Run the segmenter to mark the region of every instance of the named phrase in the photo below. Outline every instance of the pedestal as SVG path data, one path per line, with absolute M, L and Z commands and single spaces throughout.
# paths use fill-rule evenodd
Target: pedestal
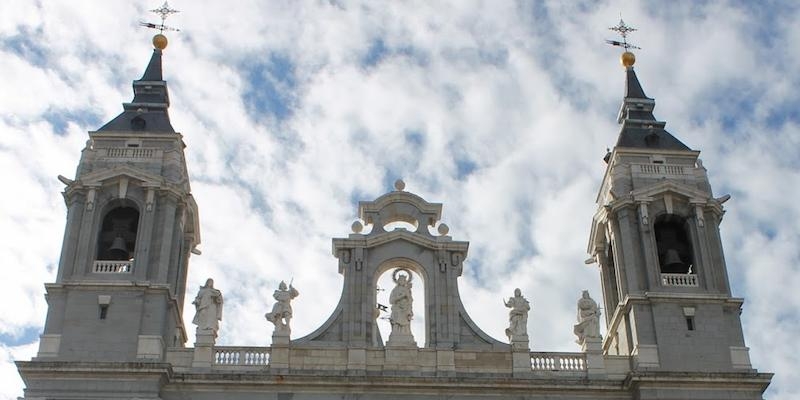
M 532 375 L 531 358 L 530 354 L 529 339 L 528 334 L 523 335 L 513 335 L 511 338 L 512 360 L 512 372 L 514 377 L 528 376 Z
M 385 347 L 400 348 L 418 348 L 412 334 L 403 334 L 392 332 L 389 337 L 386 343 Z
M 275 372 L 281 373 L 279 372 L 288 370 L 289 366 L 289 349 L 288 345 L 282 345 L 284 344 L 276 345 L 274 342 L 270 352 L 269 368 Z
M 512 350 L 512 373 L 514 377 L 522 377 L 529 376 L 533 375 L 530 351 L 522 351 Z
M 290 337 L 287 335 L 277 335 L 273 334 L 272 338 L 272 342 L 273 346 L 277 345 L 279 346 L 283 345 L 288 346 L 290 343 Z
M 523 335 L 513 335 L 511 338 L 511 346 L 513 351 L 529 351 L 530 347 L 529 346 L 529 338 L 527 334 Z
M 288 369 L 290 356 L 289 355 L 290 337 L 287 329 L 279 329 L 276 325 L 276 329 L 272 336 L 272 346 L 270 352 L 270 369 L 276 372 L 280 372 Z
M 192 368 L 210 368 L 213 364 L 214 360 L 213 347 L 215 343 L 215 337 L 213 333 L 197 332 L 194 350 L 194 356 L 192 364 Z
M 597 376 L 605 373 L 605 367 L 602 346 L 602 338 L 598 337 L 591 337 L 583 339 L 585 340 L 581 345 L 581 349 L 586 355 L 586 362 L 587 374 L 590 376 Z

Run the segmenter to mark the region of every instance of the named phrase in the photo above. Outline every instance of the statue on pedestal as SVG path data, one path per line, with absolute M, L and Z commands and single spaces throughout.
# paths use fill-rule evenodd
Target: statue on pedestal
M 290 284 L 288 290 L 285 282 L 281 280 L 278 290 L 274 291 L 273 297 L 276 301 L 271 312 L 265 314 L 265 318 L 276 326 L 273 336 L 289 336 L 291 331 L 290 326 L 290 321 L 292 317 L 292 313 L 291 300 L 299 296 L 299 292 Z
M 577 337 L 576 343 L 583 345 L 587 339 L 592 338 L 601 339 L 599 323 L 600 312 L 596 302 L 590 296 L 588 291 L 584 290 L 581 297 L 577 303 L 577 316 L 578 324 L 574 325 L 574 332 Z
M 391 332 L 387 344 L 392 345 L 416 345 L 411 330 L 411 321 L 413 318 L 413 298 L 411 290 L 412 286 L 411 282 L 412 276 L 409 270 L 405 268 L 398 268 L 393 272 L 392 277 L 396 285 L 390 294 L 391 314 L 390 313 Z M 405 274 L 398 274 L 403 271 Z
M 195 299 L 192 303 L 196 308 L 196 313 L 192 323 L 197 325 L 197 335 L 206 335 L 210 334 L 216 337 L 219 326 L 218 322 L 221 320 L 222 313 L 223 299 L 221 292 L 213 287 L 213 279 L 209 278 L 206 282 L 205 286 L 201 286 Z
M 528 342 L 527 327 L 528 312 L 530 311 L 530 303 L 521 295 L 521 291 L 518 287 L 514 292 L 514 297 L 509 298 L 504 304 L 506 307 L 511 309 L 509 312 L 509 328 L 506 329 L 506 334 L 510 342 Z

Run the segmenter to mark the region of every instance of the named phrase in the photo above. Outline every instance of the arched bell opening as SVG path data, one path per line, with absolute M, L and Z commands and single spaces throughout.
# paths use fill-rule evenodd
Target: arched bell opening
M 609 310 L 606 314 L 606 322 L 610 322 L 614 310 L 620 301 L 619 290 L 617 280 L 617 276 L 616 263 L 614 255 L 614 248 L 612 242 L 608 241 L 604 252 L 606 263 L 604 267 L 607 275 L 606 281 L 604 282 L 605 294 L 604 298 L 606 305 L 606 309 Z
M 654 230 L 658 253 L 660 272 L 667 274 L 695 274 L 694 263 L 694 254 L 688 230 L 688 224 L 684 218 L 673 214 L 665 214 L 656 219 L 654 226 Z
M 113 208 L 104 216 L 98 236 L 96 259 L 106 261 L 128 261 L 132 260 L 136 246 L 139 218 L 140 215 L 138 209 L 128 206 L 118 206 Z
M 405 263 L 392 263 L 389 267 L 378 270 L 378 277 L 376 281 L 376 307 L 374 313 L 380 335 L 380 341 L 384 346 L 415 347 L 425 347 L 428 342 L 425 317 L 426 303 L 424 278 L 413 265 Z

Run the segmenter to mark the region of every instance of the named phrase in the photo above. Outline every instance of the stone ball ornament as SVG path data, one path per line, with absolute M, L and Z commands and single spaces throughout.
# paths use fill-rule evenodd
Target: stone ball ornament
M 443 223 L 442 223 L 438 226 L 437 230 L 439 234 L 443 236 L 448 234 L 449 232 L 449 227 L 447 224 Z
M 398 191 L 402 191 L 404 190 L 406 185 L 404 181 L 401 179 L 397 179 L 394 184 L 395 189 Z
M 359 221 L 357 220 L 353 222 L 351 226 L 352 232 L 356 233 L 360 233 L 363 231 L 364 225 Z

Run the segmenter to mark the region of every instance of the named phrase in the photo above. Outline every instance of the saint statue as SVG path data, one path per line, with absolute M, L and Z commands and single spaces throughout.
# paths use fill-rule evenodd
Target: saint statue
M 289 336 L 290 332 L 290 321 L 292 317 L 292 313 L 291 300 L 299 296 L 299 292 L 290 284 L 288 290 L 285 282 L 281 280 L 278 290 L 274 290 L 273 297 L 276 301 L 271 312 L 265 314 L 265 318 L 275 325 L 274 335 Z
M 415 343 L 411 331 L 411 321 L 413 318 L 413 298 L 411 290 L 412 286 L 411 281 L 412 277 L 410 271 L 404 268 L 398 268 L 393 273 L 392 278 L 396 285 L 390 294 L 391 313 L 390 316 L 391 330 L 389 342 L 400 344 L 410 344 Z M 402 270 L 406 274 L 399 274 Z
M 574 325 L 574 332 L 577 337 L 576 343 L 583 345 L 587 338 L 600 338 L 599 318 L 601 314 L 595 301 L 590 296 L 588 290 L 583 290 L 581 299 L 577 301 L 577 316 L 578 324 Z
M 519 341 L 528 341 L 527 330 L 527 325 L 528 313 L 530 309 L 530 303 L 521 295 L 521 291 L 518 287 L 514 292 L 514 297 L 509 298 L 504 304 L 506 307 L 511 309 L 509 312 L 509 327 L 505 332 L 510 342 Z
M 192 322 L 193 324 L 197 325 L 197 334 L 212 334 L 216 338 L 219 327 L 218 321 L 220 321 L 222 314 L 223 298 L 221 292 L 213 287 L 213 279 L 209 278 L 206 282 L 205 286 L 201 286 L 195 299 L 192 303 L 196 308 L 196 313 Z

